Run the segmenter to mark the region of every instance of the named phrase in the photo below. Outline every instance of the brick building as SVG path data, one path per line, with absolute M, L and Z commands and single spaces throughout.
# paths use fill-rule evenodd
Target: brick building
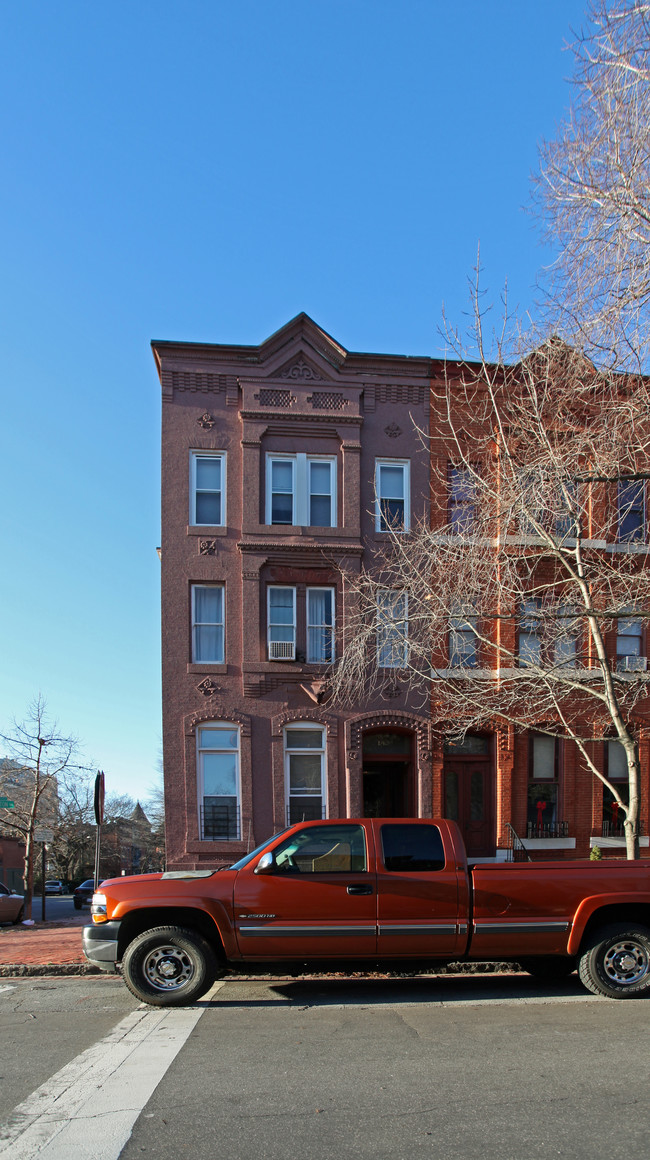
M 342 711 L 321 696 L 330 663 L 340 654 L 349 598 L 339 571 L 371 566 L 376 549 L 386 542 L 388 522 L 405 527 L 430 511 L 430 460 L 419 432 L 429 430 L 431 385 L 441 373 L 441 364 L 431 359 L 348 352 L 303 313 L 257 347 L 155 341 L 152 345 L 162 389 L 162 618 L 163 724 L 168 868 L 177 870 L 229 863 L 292 821 L 323 816 L 457 816 L 472 857 L 506 857 L 508 821 L 526 836 L 532 794 L 545 795 L 563 824 L 529 843 L 539 856 L 583 856 L 596 841 L 618 851 L 623 842 L 611 825 L 603 843 L 603 794 L 568 745 L 552 755 L 535 736 L 495 730 L 468 736 L 460 746 L 446 744 L 444 722 L 432 720 L 426 705 L 412 702 L 398 676 L 405 644 L 400 626 L 409 615 L 398 590 L 384 591 L 377 647 L 384 678 L 373 701 Z M 641 743 L 644 812 L 647 808 L 648 742 Z

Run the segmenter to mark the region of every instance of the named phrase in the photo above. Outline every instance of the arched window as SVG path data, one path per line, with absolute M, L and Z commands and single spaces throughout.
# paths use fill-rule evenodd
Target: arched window
M 310 722 L 298 722 L 284 728 L 284 753 L 286 812 L 288 824 L 326 817 L 326 752 L 324 727 Z

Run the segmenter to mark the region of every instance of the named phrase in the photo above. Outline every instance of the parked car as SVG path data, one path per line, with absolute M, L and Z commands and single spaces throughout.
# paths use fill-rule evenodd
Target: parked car
M 94 879 L 87 879 L 74 889 L 73 896 L 73 904 L 76 909 L 81 909 L 83 905 L 90 904 L 94 890 Z
M 9 890 L 4 884 L 0 883 L 0 923 L 6 923 L 10 922 L 17 924 L 23 918 L 24 902 L 23 897 Z
M 50 879 L 45 881 L 45 894 L 63 895 L 66 892 L 64 884 L 61 880 Z

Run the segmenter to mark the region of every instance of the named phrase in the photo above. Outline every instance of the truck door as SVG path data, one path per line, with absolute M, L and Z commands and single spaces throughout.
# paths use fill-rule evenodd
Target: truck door
M 376 874 L 368 869 L 374 862 L 367 848 L 367 840 L 372 841 L 372 835 L 362 823 L 308 823 L 280 841 L 272 850 L 272 858 L 262 872 L 255 873 L 259 859 L 238 873 L 234 886 L 235 923 L 239 949 L 244 958 L 282 959 L 338 958 L 372 956 L 376 953 Z
M 440 828 L 432 822 L 411 820 L 402 822 L 374 822 L 377 856 L 378 956 L 390 956 L 447 958 L 463 951 L 466 944 L 466 924 L 459 924 L 459 872 L 452 851 L 446 855 Z

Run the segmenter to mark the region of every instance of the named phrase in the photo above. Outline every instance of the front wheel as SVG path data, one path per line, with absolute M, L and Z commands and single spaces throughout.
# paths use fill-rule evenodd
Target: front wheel
M 154 1006 L 179 1006 L 193 1003 L 207 991 L 221 972 L 215 952 L 206 939 L 197 932 L 174 926 L 161 926 L 142 933 L 129 944 L 123 958 L 123 975 L 127 986 L 138 999 Z
M 642 924 L 619 923 L 603 928 L 597 932 L 580 957 L 578 967 L 579 976 L 584 986 L 593 993 L 617 999 L 648 997 L 650 993 L 650 929 Z

